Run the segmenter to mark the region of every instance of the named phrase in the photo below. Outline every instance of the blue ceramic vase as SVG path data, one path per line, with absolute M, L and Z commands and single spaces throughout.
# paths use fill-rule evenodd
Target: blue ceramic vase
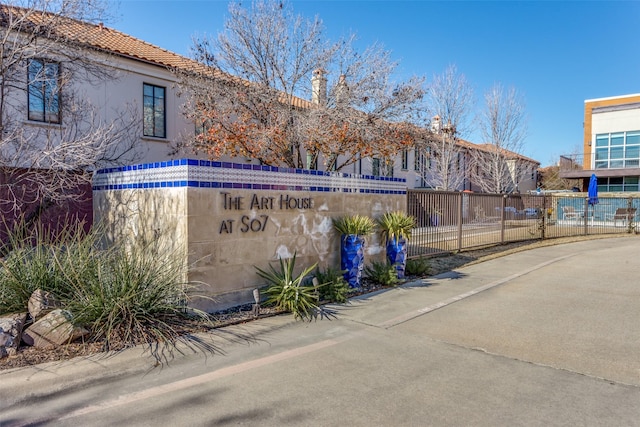
M 355 288 L 360 287 L 362 273 L 364 266 L 364 253 L 365 237 L 353 234 L 341 235 L 341 270 L 344 271 L 344 277 L 350 287 Z
M 397 277 L 402 280 L 405 276 L 405 270 L 407 255 L 407 240 L 404 238 L 398 238 L 400 239 L 394 238 L 387 240 L 386 252 L 389 263 L 395 267 L 397 272 Z

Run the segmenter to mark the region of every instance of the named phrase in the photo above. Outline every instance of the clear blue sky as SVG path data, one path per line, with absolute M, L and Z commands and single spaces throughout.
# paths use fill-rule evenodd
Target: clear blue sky
M 323 20 L 328 38 L 335 39 L 350 32 L 356 33 L 363 47 L 379 41 L 400 63 L 400 76 L 425 75 L 429 81 L 434 74 L 440 74 L 451 64 L 455 64 L 474 88 L 478 106 L 482 105 L 483 94 L 495 83 L 516 87 L 524 96 L 529 117 L 527 137 L 523 154 L 539 161 L 545 166 L 554 163 L 560 154 L 567 154 L 582 146 L 585 99 L 640 93 L 640 2 L 632 1 L 295 1 L 291 3 L 295 12 L 311 18 L 316 15 Z M 180 54 L 188 55 L 193 36 L 216 35 L 222 30 L 229 4 L 224 0 L 121 0 L 112 4 L 115 17 L 108 25 L 126 33 Z M 478 143 L 482 142 L 477 134 L 469 134 L 466 139 Z

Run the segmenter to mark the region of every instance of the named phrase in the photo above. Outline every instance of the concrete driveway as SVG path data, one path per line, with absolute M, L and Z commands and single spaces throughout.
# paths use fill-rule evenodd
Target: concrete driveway
M 96 356 L 12 371 L 0 371 L 0 425 L 138 425 L 142 426 L 283 425 L 387 426 L 458 425 L 565 425 L 640 426 L 640 239 L 634 237 L 587 241 L 541 248 L 511 255 L 351 301 L 347 306 L 336 306 L 337 318 L 310 323 L 294 322 L 290 315 L 271 318 L 217 332 L 213 338 L 221 353 L 207 358 L 195 353 L 176 358 L 168 367 L 153 367 L 148 358 L 139 358 L 140 350 L 130 350 L 108 358 Z

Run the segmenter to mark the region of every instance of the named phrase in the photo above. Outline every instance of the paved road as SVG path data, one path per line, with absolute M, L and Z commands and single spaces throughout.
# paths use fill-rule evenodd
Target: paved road
M 640 266 L 638 262 L 640 239 L 633 237 L 580 242 L 531 250 L 460 269 L 452 273 L 355 300 L 345 307 L 337 307 L 338 319 L 311 323 L 294 322 L 290 316 L 279 316 L 220 331 L 213 338 L 221 353 L 205 358 L 200 354 L 186 354 L 175 359 L 167 368 L 154 368 L 148 358 L 140 358 L 138 349 L 127 351 L 110 358 L 93 357 L 0 373 L 0 425 L 114 426 L 320 425 L 324 426 L 527 425 L 640 426 Z

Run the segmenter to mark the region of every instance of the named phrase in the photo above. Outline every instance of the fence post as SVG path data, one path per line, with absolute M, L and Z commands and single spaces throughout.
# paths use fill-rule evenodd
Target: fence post
M 458 249 L 459 253 L 462 249 L 463 223 L 463 201 L 464 193 L 460 191 L 458 199 L 458 212 L 457 216 L 458 216 L 457 220 L 458 230 L 457 229 L 458 235 Z
M 631 234 L 634 232 L 635 224 L 635 211 L 632 217 L 631 212 L 631 210 L 633 206 L 633 201 L 632 197 L 628 197 L 627 208 L 627 217 L 628 229 L 628 233 Z
M 501 226 L 501 235 L 500 240 L 501 244 L 505 244 L 505 212 L 507 195 L 505 193 L 502 198 L 501 205 L 501 212 L 500 216 Z
M 547 223 L 547 205 L 548 197 L 550 197 L 551 196 L 543 195 L 543 200 L 541 212 L 542 216 L 541 231 L 541 240 L 545 239 Z
M 584 202 L 584 216 L 583 214 L 584 222 L 584 235 L 588 235 L 588 202 L 589 198 L 587 197 Z

